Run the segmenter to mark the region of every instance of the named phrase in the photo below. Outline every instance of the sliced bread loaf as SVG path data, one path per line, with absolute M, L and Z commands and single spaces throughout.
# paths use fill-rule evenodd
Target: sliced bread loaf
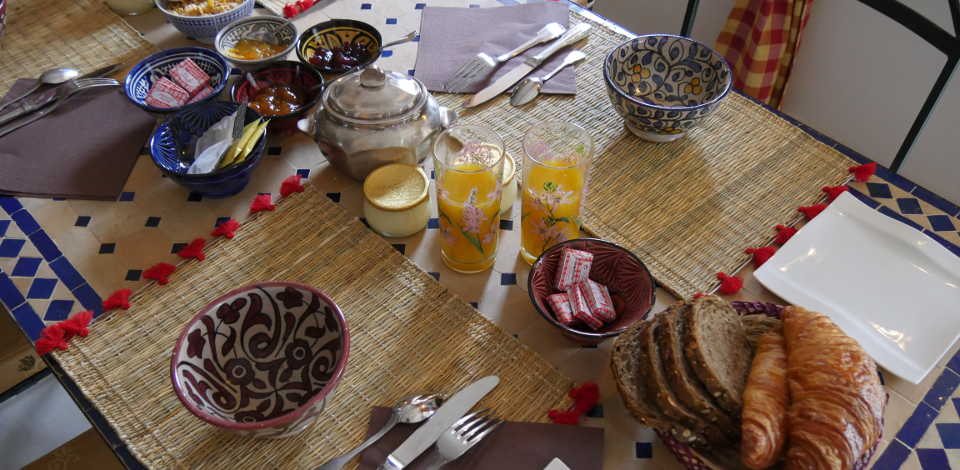
M 684 337 L 684 353 L 691 368 L 700 381 L 722 409 L 732 416 L 739 416 L 742 405 L 742 397 L 750 367 L 752 358 L 752 349 L 749 344 L 738 313 L 725 301 L 715 296 L 704 296 L 691 301 L 691 308 L 684 313 L 685 326 Z
M 677 397 L 667 380 L 658 345 L 657 338 L 666 318 L 676 316 L 676 306 L 652 320 L 650 325 L 640 330 L 640 352 L 638 356 L 638 364 L 640 368 L 640 377 L 645 383 L 648 402 L 655 403 L 664 416 L 678 424 L 705 436 L 708 442 L 719 444 L 736 442 L 729 439 L 726 433 L 713 423 L 705 419 L 683 404 Z
M 738 438 L 739 424 L 739 417 L 728 415 L 719 407 L 694 373 L 684 356 L 682 339 L 684 335 L 685 325 L 684 313 L 691 307 L 683 304 L 672 314 L 663 316 L 661 326 L 657 329 L 656 338 L 663 365 L 667 383 L 681 403 L 698 414 L 702 418 L 724 430 L 734 439 Z
M 692 430 L 675 422 L 664 416 L 655 404 L 647 399 L 647 384 L 640 376 L 640 372 L 642 356 L 641 337 L 645 329 L 653 323 L 650 319 L 632 327 L 618 336 L 614 344 L 611 360 L 611 366 L 615 382 L 626 407 L 640 423 L 669 433 L 682 443 L 692 445 L 699 448 L 703 448 L 706 442 L 705 438 Z

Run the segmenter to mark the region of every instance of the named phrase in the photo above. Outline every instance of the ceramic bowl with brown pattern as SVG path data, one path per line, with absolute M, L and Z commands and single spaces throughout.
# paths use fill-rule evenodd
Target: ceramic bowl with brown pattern
M 341 309 L 327 296 L 311 286 L 288 282 L 265 282 L 237 289 L 211 302 L 194 317 L 180 335 L 172 354 L 171 377 L 178 398 L 190 412 L 205 422 L 240 434 L 263 438 L 280 438 L 297 434 L 316 420 L 343 375 L 349 352 L 349 331 Z
M 587 345 L 596 344 L 621 333 L 637 322 L 645 319 L 655 304 L 655 283 L 645 264 L 631 252 L 609 241 L 589 238 L 582 238 L 562 242 L 545 251 L 532 266 L 528 280 L 528 293 L 535 308 L 542 317 L 557 328 L 568 338 L 578 343 Z M 547 302 L 547 296 L 561 292 L 554 287 L 554 281 L 564 247 L 590 252 L 594 256 L 589 278 L 608 287 L 618 317 L 598 330 L 594 330 L 582 323 L 569 326 L 562 324 L 556 319 Z

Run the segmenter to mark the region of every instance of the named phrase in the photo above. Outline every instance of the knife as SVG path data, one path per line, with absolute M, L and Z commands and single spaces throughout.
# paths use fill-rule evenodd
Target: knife
M 526 59 L 522 64 L 516 66 L 507 73 L 474 95 L 463 107 L 469 108 L 482 104 L 499 95 L 505 91 L 544 62 L 561 49 L 576 43 L 587 37 L 591 26 L 584 22 L 574 26 L 546 48 L 535 55 Z
M 125 65 L 122 63 L 116 63 L 111 65 L 100 68 L 84 75 L 78 78 L 91 78 L 108 77 L 113 75 L 121 69 Z
M 426 450 L 452 425 L 494 388 L 498 385 L 500 379 L 496 376 L 488 376 L 477 381 L 461 390 L 444 403 L 428 421 L 422 425 L 396 449 L 388 457 L 378 470 L 401 470 L 411 463 L 422 453 Z

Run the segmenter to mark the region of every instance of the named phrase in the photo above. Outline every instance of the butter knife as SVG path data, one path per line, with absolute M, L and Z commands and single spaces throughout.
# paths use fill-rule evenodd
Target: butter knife
M 499 376 L 488 376 L 477 381 L 461 390 L 444 403 L 428 421 L 422 425 L 388 456 L 378 470 L 401 470 L 412 463 L 417 457 L 435 443 L 442 433 L 459 419 L 494 388 L 499 384 Z
M 109 65 L 93 71 L 81 76 L 80 78 L 93 78 L 108 77 L 118 72 L 124 65 L 123 63 L 114 63 L 116 64 Z
M 586 23 L 579 23 L 571 28 L 562 36 L 547 47 L 535 55 L 526 59 L 522 64 L 518 65 L 473 96 L 463 107 L 469 108 L 477 106 L 488 101 L 504 92 L 551 57 L 561 49 L 576 43 L 587 37 L 591 26 Z

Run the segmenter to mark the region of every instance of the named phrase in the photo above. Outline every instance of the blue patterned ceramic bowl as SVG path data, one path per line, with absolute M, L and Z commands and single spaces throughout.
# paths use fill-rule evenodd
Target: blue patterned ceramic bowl
M 294 47 L 298 36 L 298 31 L 295 25 L 289 20 L 284 18 L 271 16 L 255 16 L 241 19 L 223 28 L 217 35 L 214 44 L 218 52 L 234 65 L 244 71 L 254 71 L 270 63 L 284 59 Z M 255 39 L 268 42 L 272 42 L 273 37 L 285 48 L 282 52 L 269 57 L 253 60 L 236 59 L 230 56 L 229 49 L 233 48 L 242 39 Z
M 247 158 L 243 161 L 217 170 L 207 174 L 196 175 L 186 174 L 193 160 L 184 158 L 181 149 L 192 149 L 197 139 L 208 129 L 221 119 L 236 111 L 238 104 L 232 102 L 217 101 L 190 107 L 158 127 L 149 142 L 150 151 L 153 162 L 171 179 L 195 192 L 211 198 L 227 197 L 238 193 L 248 184 L 251 174 L 263 155 L 266 144 L 266 137 L 261 137 Z M 247 108 L 245 116 L 245 124 L 256 120 L 259 116 L 254 110 Z
M 609 97 L 616 111 L 625 118 L 628 129 L 641 138 L 655 142 L 669 142 L 682 137 L 686 130 L 698 124 L 730 90 L 732 84 L 730 69 L 725 59 L 718 53 L 700 42 L 676 35 L 654 34 L 640 36 L 622 43 L 608 54 L 604 62 L 603 72 Z
M 183 60 L 188 58 L 192 60 L 211 77 L 212 95 L 197 103 L 213 101 L 223 90 L 229 77 L 231 69 L 225 58 L 215 51 L 200 47 L 185 47 L 161 51 L 146 58 L 134 66 L 124 80 L 124 93 L 133 103 L 156 116 L 163 117 L 180 111 L 192 105 L 188 105 L 172 108 L 159 108 L 149 105 L 145 101 L 148 93 L 154 81 L 158 79 Z
M 348 19 L 335 19 L 314 25 L 303 32 L 298 39 L 296 45 L 296 52 L 300 61 L 317 69 L 328 79 L 367 67 L 378 59 L 381 54 L 382 37 L 379 31 L 371 25 L 360 21 Z M 367 60 L 355 66 L 337 69 L 327 69 L 314 66 L 309 60 L 319 48 L 332 49 L 350 43 L 363 44 L 370 54 Z
M 212 43 L 220 30 L 237 20 L 252 15 L 256 0 L 245 0 L 240 4 L 229 10 L 221 13 L 211 15 L 189 16 L 177 14 L 167 8 L 169 0 L 155 0 L 157 7 L 165 16 L 168 22 L 189 38 L 206 43 Z

